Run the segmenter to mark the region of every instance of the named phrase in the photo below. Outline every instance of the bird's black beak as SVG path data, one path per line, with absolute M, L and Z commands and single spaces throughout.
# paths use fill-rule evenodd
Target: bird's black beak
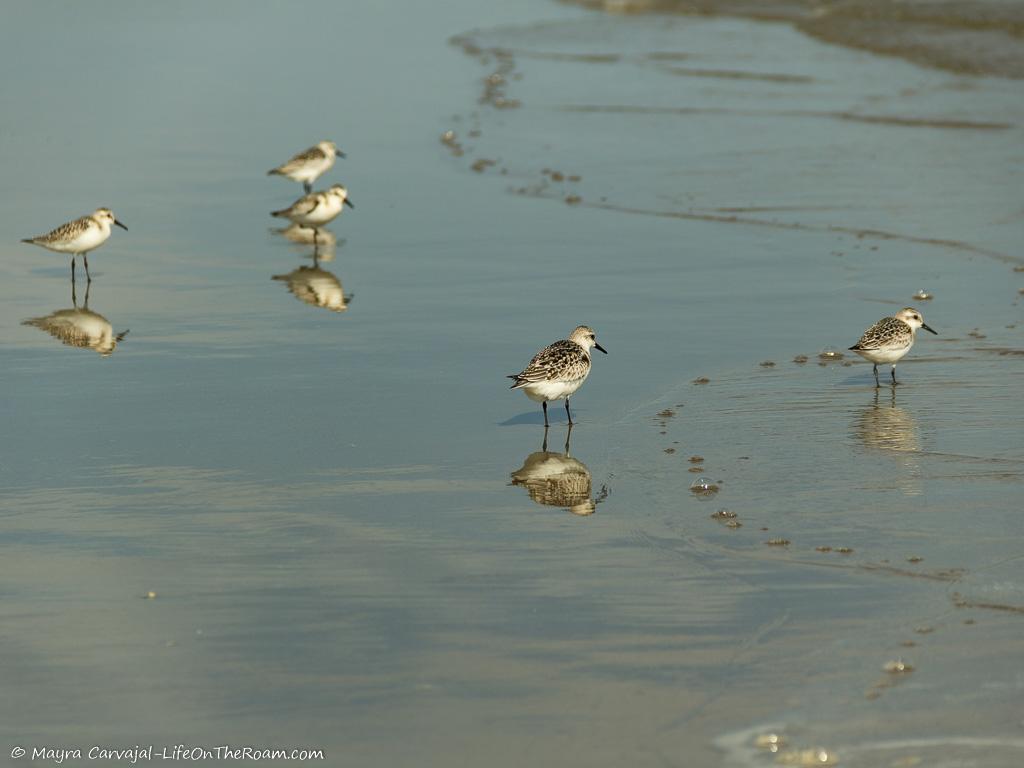
M 128 228 L 121 222 L 115 219 L 114 222 L 115 225 L 127 231 Z
M 922 322 L 922 323 L 921 327 L 926 330 L 933 334 L 937 335 L 937 332 L 927 325 Z
M 607 354 L 607 352 L 599 343 L 598 345 L 595 341 L 594 347 L 600 351 L 605 354 Z
M 337 157 L 345 158 L 346 154 L 339 149 L 335 149 Z
M 354 209 L 354 205 L 351 200 L 347 197 L 344 200 L 344 205 L 346 205 L 349 207 Z

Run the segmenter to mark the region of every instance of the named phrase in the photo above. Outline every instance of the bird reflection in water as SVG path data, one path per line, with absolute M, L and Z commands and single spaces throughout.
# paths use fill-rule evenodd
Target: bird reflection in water
M 312 227 L 292 222 L 288 227 L 271 229 L 273 233 L 280 235 L 293 244 L 306 246 L 313 245 L 317 250 L 317 257 L 319 261 L 333 261 L 335 248 L 344 244 L 344 240 L 339 241 L 334 233 L 323 227 Z
M 93 350 L 105 358 L 111 355 L 120 341 L 128 334 L 127 330 L 115 334 L 111 324 L 105 317 L 89 309 L 89 294 L 92 283 L 87 283 L 82 307 L 78 306 L 75 281 L 72 281 L 72 308 L 56 310 L 45 316 L 23 320 L 22 325 L 35 327 L 46 332 L 68 346 Z
M 541 450 L 530 454 L 525 460 L 522 467 L 511 473 L 511 485 L 525 487 L 531 499 L 538 504 L 563 508 L 576 515 L 587 516 L 594 513 L 597 505 L 607 496 L 607 489 L 603 487 L 597 500 L 592 497 L 592 480 L 591 473 L 585 464 L 569 455 L 572 427 L 567 432 L 564 453 L 551 452 L 547 450 L 548 427 L 545 427 Z
M 272 276 L 273 280 L 285 282 L 289 290 L 297 299 L 310 306 L 323 308 L 339 313 L 346 311 L 353 297 L 353 294 L 345 295 L 340 280 L 332 273 L 320 267 L 319 249 L 314 250 L 313 266 L 301 266 L 286 274 Z
M 918 456 L 921 450 L 921 443 L 917 422 L 910 412 L 896 405 L 896 389 L 892 388 L 888 396 L 882 397 L 877 389 L 871 404 L 857 415 L 853 427 L 854 436 L 869 450 L 890 453 L 899 465 L 897 484 L 907 495 L 919 495 L 922 491 L 919 474 Z
M 860 413 L 855 423 L 855 434 L 865 446 L 872 449 L 905 452 L 920 452 L 920 441 L 916 421 L 910 413 L 896 404 L 896 392 L 892 390 L 887 403 L 881 402 L 879 393 L 875 391 L 873 403 Z

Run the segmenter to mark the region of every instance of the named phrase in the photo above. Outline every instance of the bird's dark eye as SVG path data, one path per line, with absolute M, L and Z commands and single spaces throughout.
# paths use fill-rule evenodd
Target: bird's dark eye
M 596 336 L 592 334 L 591 337 L 590 335 L 591 340 L 596 340 Z

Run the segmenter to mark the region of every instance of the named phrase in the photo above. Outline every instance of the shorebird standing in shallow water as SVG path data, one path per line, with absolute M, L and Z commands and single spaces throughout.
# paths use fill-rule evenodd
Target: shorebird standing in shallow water
M 22 240 L 22 242 L 38 245 L 53 251 L 72 254 L 72 281 L 75 277 L 75 258 L 82 254 L 88 281 L 91 282 L 87 257 L 87 253 L 101 245 L 110 237 L 112 224 L 127 230 L 126 226 L 115 218 L 109 208 L 99 208 L 93 213 L 62 225 L 47 234 Z
M 268 175 L 282 175 L 295 181 L 303 183 L 306 193 L 311 192 L 313 182 L 333 166 L 336 157 L 345 157 L 344 153 L 338 149 L 334 142 L 325 140 L 294 156 L 283 164 L 267 172 Z
M 296 223 L 309 227 L 318 227 L 332 220 L 342 212 L 344 204 L 354 209 L 354 205 L 349 198 L 347 189 L 339 184 L 335 184 L 326 191 L 308 194 L 297 200 L 288 208 L 272 212 L 271 216 L 287 218 Z
M 594 347 L 603 353 L 608 354 L 597 342 L 594 330 L 587 326 L 579 326 L 573 330 L 568 339 L 557 341 L 538 352 L 522 372 L 507 376 L 515 381 L 510 389 L 522 389 L 531 400 L 542 403 L 545 426 L 548 426 L 547 403 L 564 398 L 568 424 L 573 424 L 569 407 L 569 399 L 585 381 L 591 370 L 590 348 Z
M 895 374 L 895 363 L 908 353 L 915 340 L 915 333 L 918 328 L 923 328 L 933 334 L 937 333 L 923 321 L 922 315 L 918 310 L 909 307 L 901 310 L 893 316 L 882 319 L 866 330 L 858 342 L 849 348 L 872 363 L 877 388 L 879 384 L 877 364 L 892 363 L 892 385 L 897 385 Z

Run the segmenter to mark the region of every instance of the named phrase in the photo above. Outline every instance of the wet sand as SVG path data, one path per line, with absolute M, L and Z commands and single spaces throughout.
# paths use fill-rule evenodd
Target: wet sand
M 6 439 L 0 448 L 5 696 L 0 732 L 10 744 L 251 744 L 320 747 L 336 765 L 768 766 L 825 753 L 840 766 L 1020 765 L 1022 570 L 1019 509 L 1024 471 L 1020 152 L 1024 105 L 1017 80 L 953 73 L 816 41 L 787 24 L 727 18 L 612 16 L 547 2 L 466 4 L 452 10 L 356 8 L 316 32 L 319 45 L 337 49 L 336 33 L 374 80 L 344 79 L 336 98 L 308 79 L 290 79 L 296 50 L 279 42 L 299 22 L 277 10 L 251 8 L 245 47 L 223 49 L 238 21 L 227 11 L 125 10 L 131 23 L 158 33 L 121 83 L 126 96 L 70 133 L 36 104 L 33 87 L 74 98 L 59 62 L 82 51 L 60 45 L 12 86 L 12 114 L 27 115 L 0 144 L 11 181 L 0 221 L 19 236 L 101 194 L 131 229 L 95 254 L 89 309 L 125 335 L 107 357 L 22 323 L 73 307 L 63 258 L 0 244 L 0 311 Z M 360 206 L 331 225 L 334 243 L 314 262 L 306 233 L 274 233 L 268 213 L 297 197 L 297 187 L 262 175 L 283 153 L 331 136 L 350 154 L 334 169 Z M 578 422 L 569 439 L 558 407 L 545 443 L 540 410 L 503 380 L 538 348 L 585 321 L 609 351 L 572 403 Z M 846 349 L 871 322 L 906 305 L 917 305 L 940 336 L 922 338 L 897 369 L 902 385 L 875 390 L 869 364 L 819 353 Z M 177 60 L 174 111 L 140 97 Z M 125 38 L 86 72 L 107 75 L 134 50 Z M 0 47 L 12 67 L 33 36 Z M 110 135 L 135 162 L 110 163 Z M 143 127 L 170 121 L 156 150 Z M 36 29 L 43 13 L 22 10 L 21 29 Z M 781 754 L 757 745 L 770 733 L 781 737 Z M 218 107 L 228 84 L 239 102 Z
M 920 65 L 939 68 L 955 73 L 1024 78 L 1024 6 L 1015 0 L 987 0 L 964 2 L 957 0 L 904 0 L 897 2 L 862 0 L 839 2 L 817 2 L 813 0 L 778 0 L 770 2 L 755 0 L 565 0 L 587 7 L 616 13 L 637 14 L 649 13 L 706 16 L 729 16 L 773 22 L 787 22 L 802 32 L 821 41 L 865 50 L 878 54 L 900 57 Z
M 466 137 L 457 159 L 512 194 L 561 206 L 587 232 L 598 217 L 647 219 L 629 232 L 618 258 L 644 276 L 618 274 L 621 301 L 649 299 L 666 320 L 629 341 L 627 353 L 655 347 L 693 376 L 629 410 L 611 427 L 608 500 L 597 515 L 627 506 L 633 548 L 651 550 L 689 574 L 684 612 L 721 631 L 729 621 L 700 607 L 725 598 L 742 626 L 723 631 L 720 658 L 701 656 L 694 641 L 675 660 L 701 659 L 676 670 L 655 652 L 634 650 L 633 666 L 662 670 L 681 690 L 643 742 L 673 765 L 766 765 L 781 761 L 870 766 L 955 759 L 978 765 L 1015 765 L 1023 748 L 1014 716 L 1022 690 L 1002 681 L 1022 659 L 1014 639 L 1024 598 L 1014 497 L 1024 478 L 1018 361 L 1020 299 L 1013 286 L 1023 220 L 1011 169 L 995 159 L 1016 157 L 1021 135 L 1020 89 L 1013 81 L 952 75 L 811 43 L 785 24 L 754 24 L 719 18 L 596 17 L 472 32 L 452 39 L 483 72 L 482 106 L 453 117 L 452 130 Z M 945 323 L 940 337 L 921 340 L 900 370 L 904 385 L 875 391 L 869 368 L 852 353 L 822 359 L 821 350 L 846 348 L 864 324 L 911 303 Z M 660 246 L 678 271 L 650 269 L 648 252 Z M 779 754 L 756 745 L 770 733 L 779 736 Z M 913 298 L 924 284 L 944 286 L 926 301 Z M 652 280 L 671 282 L 676 301 L 666 298 Z M 854 328 L 850 340 L 834 335 L 841 326 Z M 640 419 L 648 420 L 648 435 L 634 432 Z

